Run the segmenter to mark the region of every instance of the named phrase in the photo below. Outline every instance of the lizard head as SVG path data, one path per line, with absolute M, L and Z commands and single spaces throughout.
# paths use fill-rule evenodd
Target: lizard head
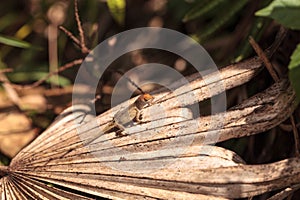
M 148 106 L 150 106 L 154 98 L 153 96 L 147 93 L 140 95 L 138 99 L 135 101 L 136 107 L 140 110 Z

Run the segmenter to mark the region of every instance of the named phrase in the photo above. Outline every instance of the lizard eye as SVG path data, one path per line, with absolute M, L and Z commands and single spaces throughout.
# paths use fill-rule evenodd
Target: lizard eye
M 149 94 L 144 94 L 143 97 L 144 101 L 146 102 L 150 102 L 155 98 Z
M 149 94 L 144 94 L 140 96 L 135 102 L 135 104 L 139 110 L 140 110 L 150 105 L 151 105 L 151 103 L 154 98 L 154 97 Z

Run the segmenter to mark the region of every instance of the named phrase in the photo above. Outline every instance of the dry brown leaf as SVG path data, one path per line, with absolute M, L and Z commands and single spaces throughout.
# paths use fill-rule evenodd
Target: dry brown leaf
M 233 152 L 219 147 L 205 145 L 217 142 L 212 140 L 204 140 L 205 137 L 213 138 L 218 130 L 219 136 L 215 140 L 219 141 L 256 134 L 274 127 L 289 117 L 295 108 L 295 95 L 288 82 L 284 80 L 274 84 L 266 90 L 248 99 L 224 113 L 215 114 L 208 117 L 194 118 L 187 108 L 178 108 L 177 98 L 184 98 L 187 94 L 186 86 L 180 80 L 171 86 L 177 89 L 173 92 L 161 92 L 153 96 L 160 100 L 154 105 L 146 109 L 143 116 L 144 123 L 128 128 L 129 135 L 118 138 L 114 132 L 104 134 L 100 131 L 112 118 L 115 112 L 125 107 L 127 102 L 123 103 L 96 117 L 88 114 L 89 107 L 79 105 L 69 109 L 41 135 L 14 158 L 9 167 L 0 168 L 3 177 L 0 183 L 0 191 L 3 199 L 16 198 L 30 199 L 67 199 L 103 197 L 114 199 L 220 199 L 249 197 L 289 186 L 298 183 L 300 179 L 300 158 L 292 158 L 273 163 L 261 165 L 246 165 L 242 159 Z M 250 60 L 224 68 L 221 73 L 226 90 L 249 81 L 260 70 L 261 62 L 255 58 Z M 197 96 L 197 101 L 201 101 L 219 93 L 220 90 L 208 90 L 221 83 L 213 79 L 214 73 L 205 77 L 211 81 L 206 85 L 196 74 L 189 77 L 191 82 L 189 86 Z M 222 119 L 224 126 L 219 130 L 211 129 L 210 118 L 214 121 Z M 186 98 L 185 105 L 195 104 L 195 99 Z M 161 105 L 165 108 L 164 113 L 156 107 Z
M 6 96 L 0 94 L 0 151 L 6 155 L 10 157 L 14 157 L 20 150 L 36 137 L 37 131 L 32 128 L 32 122 L 25 114 L 20 112 L 17 107 L 12 104 Z
M 24 110 L 33 110 L 39 113 L 45 112 L 47 109 L 47 102 L 44 96 L 39 94 L 33 94 L 31 95 L 27 95 L 20 98 L 20 100 L 19 104 L 23 111 Z

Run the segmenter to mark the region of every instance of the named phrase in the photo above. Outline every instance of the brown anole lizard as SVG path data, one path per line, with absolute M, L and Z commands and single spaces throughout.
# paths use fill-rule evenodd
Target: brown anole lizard
M 90 139 L 84 143 L 84 145 L 88 145 L 90 144 L 102 135 L 115 128 L 117 128 L 116 135 L 119 136 L 123 136 L 128 134 L 125 131 L 125 127 L 126 127 L 134 122 L 141 123 L 141 114 L 143 109 L 151 105 L 152 102 L 154 98 L 153 96 L 147 93 L 144 93 L 141 88 L 140 88 L 132 81 L 126 77 L 125 77 L 128 81 L 137 87 L 142 93 L 133 103 L 126 108 L 115 113 L 112 120 L 97 136 Z M 66 152 L 61 157 L 60 155 L 61 158 L 65 156 L 75 149 L 74 147 Z M 46 163 L 46 164 L 51 161 L 50 160 Z
M 134 122 L 140 123 L 141 121 L 141 114 L 143 109 L 151 105 L 152 102 L 154 98 L 153 96 L 147 93 L 144 93 L 137 98 L 134 103 L 133 103 L 126 108 L 117 112 L 114 116 L 112 122 L 107 125 L 103 130 L 104 133 L 114 128 L 118 128 L 120 132 L 116 134 L 120 136 L 126 135 L 125 131 L 125 127 Z
M 141 123 L 141 113 L 143 109 L 151 105 L 152 102 L 154 98 L 153 96 L 147 93 L 144 93 L 139 96 L 133 103 L 126 108 L 117 112 L 113 117 L 112 121 L 95 137 L 92 138 L 84 143 L 85 146 L 90 144 L 102 135 L 106 133 L 114 128 L 118 129 L 119 133 L 116 132 L 117 136 L 123 136 L 128 134 L 125 131 L 125 127 L 134 122 Z M 62 158 L 77 148 L 71 148 L 58 158 Z M 46 165 L 53 159 L 51 159 L 44 165 Z

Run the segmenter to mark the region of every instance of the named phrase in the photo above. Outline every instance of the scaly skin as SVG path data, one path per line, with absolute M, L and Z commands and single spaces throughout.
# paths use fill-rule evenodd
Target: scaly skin
M 149 94 L 143 94 L 139 96 L 139 97 L 136 101 L 127 108 L 119 111 L 114 115 L 113 120 L 109 125 L 104 128 L 103 132 L 105 133 L 110 130 L 114 128 L 118 128 L 120 130 L 119 131 L 118 135 L 121 136 L 126 135 L 125 131 L 125 127 L 135 121 L 136 122 L 140 123 L 141 121 L 141 111 L 146 107 L 150 106 L 152 101 L 155 98 Z

